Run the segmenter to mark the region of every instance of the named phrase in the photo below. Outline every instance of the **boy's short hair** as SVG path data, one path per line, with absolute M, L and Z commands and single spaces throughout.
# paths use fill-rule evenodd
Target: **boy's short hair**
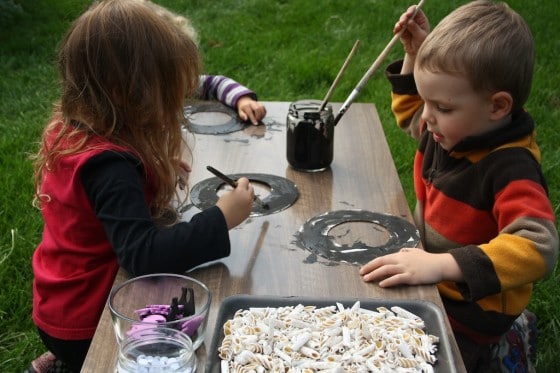
M 417 68 L 435 72 L 464 75 L 475 91 L 483 93 L 494 93 L 500 91 L 509 92 L 513 98 L 513 110 L 522 108 L 528 98 L 532 82 L 535 49 L 533 37 L 528 26 L 521 16 L 504 3 L 495 3 L 491 1 L 482 0 L 469 3 L 458 8 L 443 19 L 427 37 L 417 54 L 416 63 Z

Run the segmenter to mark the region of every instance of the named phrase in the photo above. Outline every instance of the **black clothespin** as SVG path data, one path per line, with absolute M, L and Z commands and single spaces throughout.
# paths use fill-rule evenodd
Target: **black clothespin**
M 172 300 L 172 302 L 169 313 L 166 316 L 166 321 L 168 322 L 175 321 L 177 317 L 177 314 L 180 312 L 179 307 L 178 298 L 176 297 L 175 296 Z
M 192 288 L 183 287 L 182 290 L 182 294 L 180 299 L 179 304 L 183 306 L 183 317 L 190 316 L 195 314 L 194 291 Z

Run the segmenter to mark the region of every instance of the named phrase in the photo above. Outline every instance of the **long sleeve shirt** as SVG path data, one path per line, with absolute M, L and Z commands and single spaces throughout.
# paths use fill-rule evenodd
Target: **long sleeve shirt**
M 219 75 L 200 75 L 200 83 L 198 95 L 201 100 L 217 100 L 235 109 L 240 98 L 247 95 L 257 101 L 257 97 L 254 92 L 230 78 Z

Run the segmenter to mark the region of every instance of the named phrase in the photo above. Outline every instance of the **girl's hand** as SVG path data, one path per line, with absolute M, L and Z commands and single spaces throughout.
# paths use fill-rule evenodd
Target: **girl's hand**
M 430 27 L 428 19 L 420 9 L 414 18 L 412 20 L 411 18 L 416 6 L 410 6 L 405 13 L 403 13 L 393 29 L 394 34 L 396 34 L 406 27 L 400 38 L 401 42 L 403 45 L 406 53 L 411 56 L 416 56 L 418 50 L 430 31 Z
M 360 268 L 359 272 L 365 282 L 371 282 L 378 281 L 380 287 L 387 287 L 405 284 L 411 285 L 430 284 L 434 284 L 444 280 L 457 281 L 462 281 L 462 274 L 454 258 L 449 254 L 433 254 L 417 248 L 404 248 L 400 252 L 379 257 L 369 262 Z
M 237 187 L 230 192 L 221 196 L 218 200 L 216 204 L 221 210 L 225 217 L 228 229 L 231 229 L 243 222 L 249 215 L 252 209 L 254 195 L 254 191 L 248 179 L 244 177 L 242 177 L 237 180 Z
M 242 121 L 250 121 L 253 125 L 258 125 L 261 120 L 265 117 L 266 113 L 266 109 L 263 104 L 259 102 L 254 100 L 249 96 L 243 96 L 238 100 L 237 105 L 238 114 Z

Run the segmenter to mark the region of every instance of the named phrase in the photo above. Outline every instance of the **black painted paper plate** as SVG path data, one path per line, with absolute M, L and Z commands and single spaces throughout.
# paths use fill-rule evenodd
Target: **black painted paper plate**
M 218 348 L 221 344 L 224 337 L 223 330 L 223 325 L 227 320 L 232 318 L 237 310 L 253 307 L 274 307 L 295 306 L 299 304 L 309 306 L 326 307 L 341 303 L 346 308 L 351 307 L 359 299 L 361 308 L 375 310 L 379 307 L 386 307 L 399 306 L 415 314 L 424 320 L 425 326 L 425 332 L 439 337 L 438 351 L 436 353 L 437 361 L 433 366 L 435 372 L 456 373 L 456 366 L 445 326 L 444 316 L 440 308 L 433 303 L 427 301 L 417 300 L 380 299 L 334 298 L 323 298 L 301 297 L 294 296 L 289 297 L 256 296 L 246 295 L 235 295 L 227 298 L 222 302 L 218 313 L 211 345 L 208 349 L 207 364 L 205 372 L 220 373 L 220 359 L 218 355 Z

